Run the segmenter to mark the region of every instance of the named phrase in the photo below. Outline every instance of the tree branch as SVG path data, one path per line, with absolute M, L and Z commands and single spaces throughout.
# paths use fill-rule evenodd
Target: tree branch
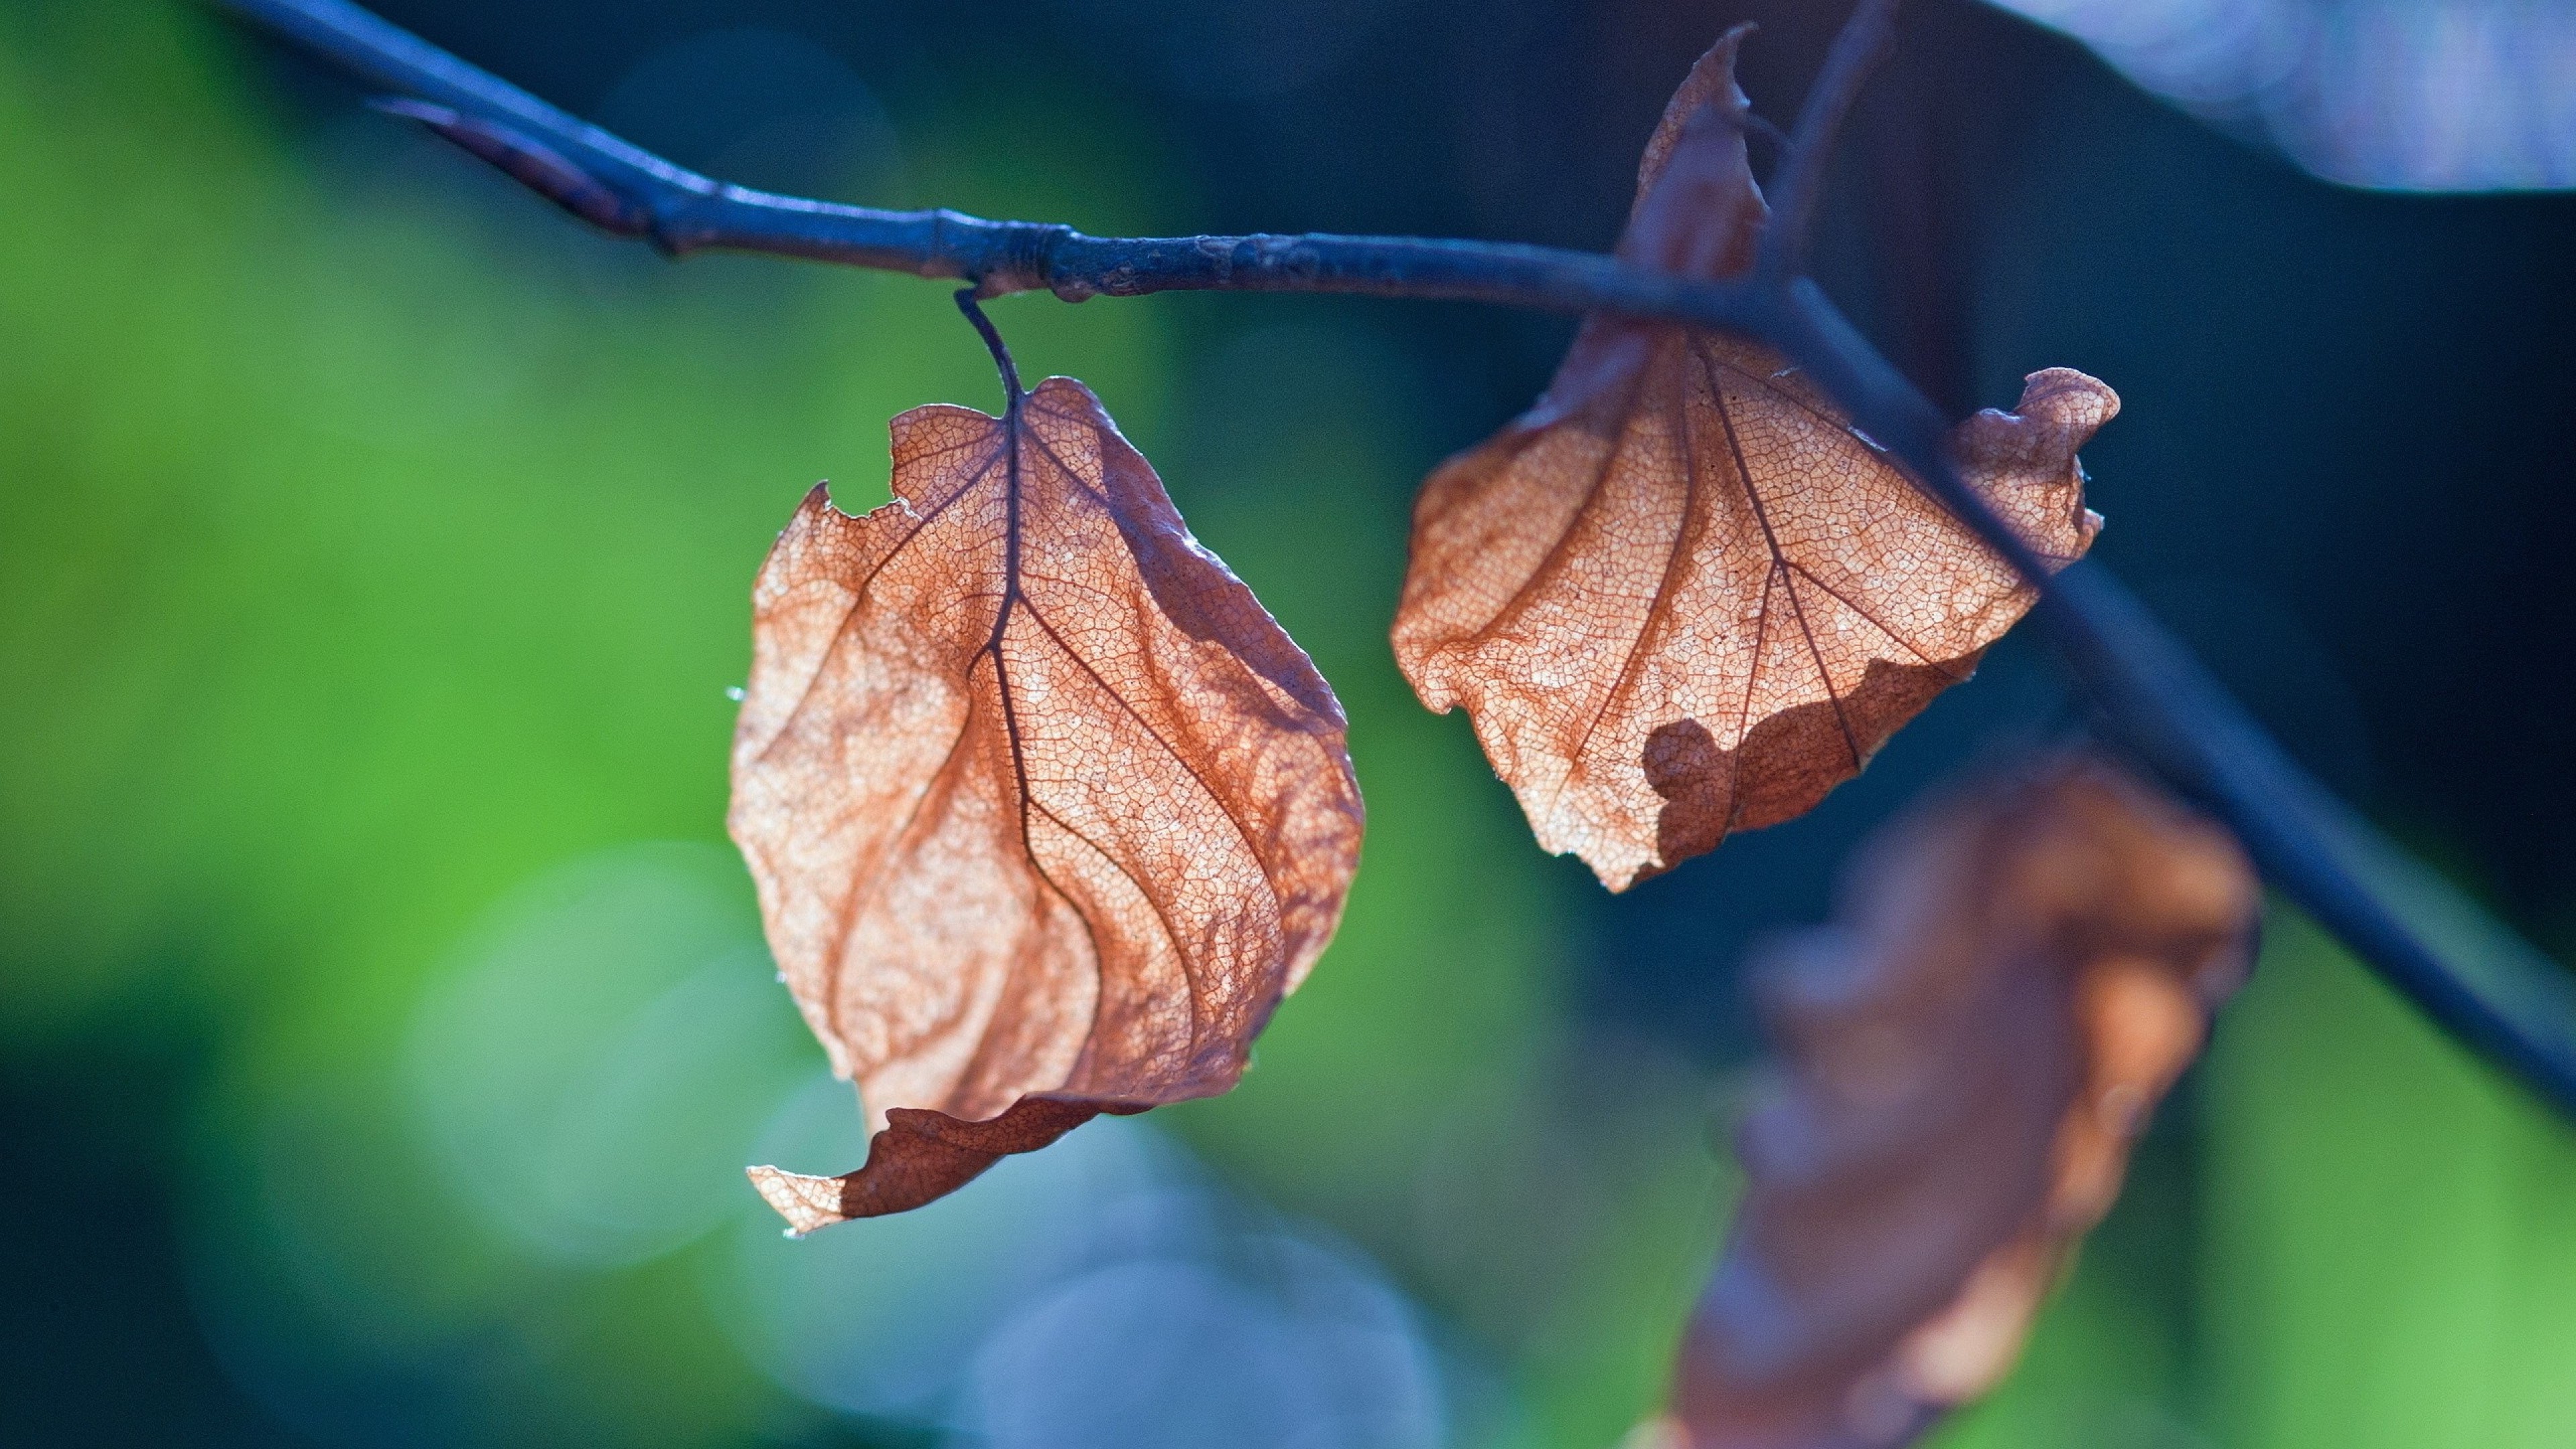
M 1692 281 L 1626 265 L 1600 255 L 1534 246 L 1326 234 L 1099 239 L 1062 225 L 988 220 L 949 210 L 892 211 L 766 193 L 705 178 L 590 125 L 343 0 L 219 0 L 224 6 L 302 43 L 397 97 L 379 107 L 422 123 L 583 219 L 617 235 L 642 238 L 675 258 L 706 249 L 761 253 L 974 282 L 983 298 L 1043 288 L 1068 301 L 1176 290 L 1292 291 L 1475 300 L 1575 314 L 1597 310 L 1749 331 L 1773 299 L 1749 285 Z
M 1473 300 L 1568 313 L 1603 311 L 1734 331 L 1772 343 L 1800 364 L 1947 507 L 2040 588 L 2035 616 L 2114 735 L 2175 787 L 2226 821 L 2271 881 L 2438 1023 L 2566 1112 L 2576 1116 L 2576 982 L 2406 855 L 2304 774 L 2102 565 L 2082 561 L 2055 576 L 1962 479 L 1948 451 L 1948 419 L 1872 348 L 1801 270 L 1831 145 L 1863 78 L 1890 45 L 1895 0 L 1861 0 L 1803 109 L 1776 189 L 1781 207 L 1753 278 L 1727 284 L 1682 280 L 1582 252 L 1451 240 L 1323 235 L 1096 239 L 1060 225 L 989 221 L 946 210 L 896 212 L 775 195 L 711 181 L 589 125 L 342 0 L 218 0 L 237 12 L 291 37 L 400 97 L 384 108 L 424 123 L 597 227 L 648 240 L 672 256 L 721 247 L 970 281 L 977 297 L 1044 288 L 1067 300 L 1189 289 L 1314 292 Z

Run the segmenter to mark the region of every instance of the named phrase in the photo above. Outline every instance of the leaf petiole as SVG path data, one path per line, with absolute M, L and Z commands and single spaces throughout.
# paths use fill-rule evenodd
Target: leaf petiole
M 1024 393 L 1014 360 L 995 326 L 980 306 L 976 286 L 958 289 L 954 296 L 955 304 L 984 341 L 995 363 L 1005 390 L 1006 410 L 1015 414 Z

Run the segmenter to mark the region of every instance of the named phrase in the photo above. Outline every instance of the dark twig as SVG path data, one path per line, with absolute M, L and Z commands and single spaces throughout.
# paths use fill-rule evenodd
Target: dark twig
M 1785 158 L 1792 143 L 1790 136 L 1767 118 L 1748 110 L 1737 119 L 1750 137 L 1759 140 L 1772 149 L 1775 158 Z
M 1468 299 L 1561 312 L 1605 311 L 1730 330 L 1771 341 L 1801 365 L 1940 500 L 2042 589 L 2036 616 L 2115 735 L 2178 789 L 2205 804 L 2236 831 L 2269 879 L 2440 1024 L 2569 1113 L 2576 1114 L 2576 988 L 2563 973 L 2395 848 L 2301 772 L 2103 566 L 2081 562 L 2054 577 L 1966 483 L 1948 453 L 1948 419 L 1860 336 L 1801 270 L 1831 144 L 1862 80 L 1890 43 L 1894 0 L 1862 0 L 1803 109 L 1775 194 L 1779 210 L 1754 277 L 1737 283 L 1700 283 L 1625 266 L 1608 257 L 1543 248 L 1430 239 L 1307 235 L 1098 239 L 1062 226 L 982 220 L 946 210 L 894 212 L 761 193 L 702 178 L 576 119 L 341 0 L 221 0 L 402 97 L 385 107 L 425 124 L 593 224 L 681 255 L 708 247 L 763 252 L 972 282 L 959 303 L 985 336 L 1015 395 L 1009 360 L 974 299 L 1041 287 L 1069 300 L 1180 289 L 1264 290 Z
M 1827 171 L 1842 126 L 1869 75 L 1882 63 L 1894 44 L 1894 22 L 1899 0 L 1862 0 L 1837 34 L 1824 65 L 1803 104 L 1791 134 L 1780 173 L 1771 186 L 1772 219 L 1762 239 L 1756 273 L 1766 278 L 1783 280 L 1803 274 Z

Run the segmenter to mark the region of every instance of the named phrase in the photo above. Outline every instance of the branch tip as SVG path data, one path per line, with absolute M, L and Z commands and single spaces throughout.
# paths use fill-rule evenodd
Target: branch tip
M 376 111 L 415 122 L 499 170 L 581 220 L 615 235 L 658 238 L 648 210 L 634 205 L 561 152 L 511 126 L 467 114 L 447 106 L 399 96 L 377 96 L 367 102 Z

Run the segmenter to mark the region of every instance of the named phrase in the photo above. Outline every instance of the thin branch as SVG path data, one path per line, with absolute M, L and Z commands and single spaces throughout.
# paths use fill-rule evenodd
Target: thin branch
M 1894 46 L 1894 19 L 1900 0 L 1861 0 L 1833 41 L 1824 65 L 1803 104 L 1788 144 L 1781 171 L 1772 188 L 1773 218 L 1761 241 L 1757 272 L 1766 278 L 1785 279 L 1805 273 L 1811 236 L 1829 165 L 1843 124 L 1869 75 L 1882 63 Z
M 2115 735 L 2169 782 L 2229 823 L 2270 880 L 2437 1022 L 2567 1112 L 2576 1115 L 2576 982 L 2384 839 L 2303 773 L 2102 565 L 2081 562 L 2055 575 L 1964 481 L 1948 451 L 1948 419 L 1866 342 L 1800 270 L 1832 141 L 1864 76 L 1888 46 L 1895 0 L 1862 0 L 1803 109 L 1776 194 L 1781 207 L 1757 274 L 1739 283 L 1690 282 L 1581 252 L 1439 239 L 1302 236 L 1094 238 L 1063 226 L 984 220 L 945 210 L 894 212 L 761 193 L 700 177 L 563 112 L 342 0 L 218 0 L 401 96 L 386 108 L 420 121 L 598 227 L 647 240 L 674 256 L 717 247 L 972 281 L 962 301 L 1043 287 L 1068 300 L 1188 288 L 1469 299 L 1558 312 L 1604 311 L 1736 331 L 1774 344 L 1800 364 L 1943 503 L 2041 589 L 2035 616 Z
M 420 122 L 597 227 L 648 242 L 675 258 L 706 249 L 754 252 L 974 282 L 983 298 L 1043 288 L 1068 301 L 1176 290 L 1296 291 L 1475 300 L 1575 314 L 1602 311 L 1748 330 L 1771 299 L 1748 285 L 1685 280 L 1582 252 L 1521 245 L 1331 234 L 1098 238 L 1062 225 L 987 220 L 944 209 L 893 211 L 778 195 L 713 181 L 588 124 L 343 0 L 218 0 L 229 8 L 305 45 L 399 97 L 379 107 Z

